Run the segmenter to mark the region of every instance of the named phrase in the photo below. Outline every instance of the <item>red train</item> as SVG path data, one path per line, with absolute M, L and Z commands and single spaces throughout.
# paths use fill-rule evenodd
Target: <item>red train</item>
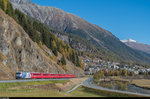
M 34 73 L 30 72 L 32 73 L 28 72 L 16 72 L 16 79 L 43 79 L 56 78 L 75 78 L 75 75 L 71 74 L 55 74 L 41 73 Z

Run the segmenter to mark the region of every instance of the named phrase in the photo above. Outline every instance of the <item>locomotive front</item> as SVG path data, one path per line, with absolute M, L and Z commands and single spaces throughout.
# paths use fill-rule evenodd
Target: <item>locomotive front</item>
M 27 72 L 16 72 L 16 79 L 27 79 L 31 78 L 31 74 Z
M 16 79 L 21 79 L 22 77 L 22 73 L 20 72 L 16 72 Z

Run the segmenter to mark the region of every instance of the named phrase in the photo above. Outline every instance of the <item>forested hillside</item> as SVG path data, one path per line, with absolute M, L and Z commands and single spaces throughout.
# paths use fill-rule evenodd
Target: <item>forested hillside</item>
M 52 33 L 49 30 L 44 24 L 39 22 L 40 21 L 34 20 L 31 21 L 29 17 L 28 17 L 23 13 L 17 9 L 14 10 L 9 0 L 0 0 L 0 7 L 10 16 L 16 20 L 16 22 L 18 22 L 24 29 L 28 34 L 33 41 L 37 43 L 42 47 L 43 43 L 45 45 L 52 50 L 52 51 L 55 55 L 56 56 L 57 56 L 59 51 L 63 56 L 63 59 L 57 63 L 59 64 L 66 65 L 65 58 L 66 58 L 72 62 L 77 66 L 83 68 L 83 66 L 80 59 L 79 59 L 77 51 L 73 50 L 69 45 L 68 43 L 65 43 Z

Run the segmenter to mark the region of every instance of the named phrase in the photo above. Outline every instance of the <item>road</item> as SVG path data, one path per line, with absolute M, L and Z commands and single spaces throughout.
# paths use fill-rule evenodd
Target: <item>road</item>
M 76 85 L 72 90 L 65 92 L 68 93 L 69 93 L 73 91 L 78 88 L 78 87 L 82 85 L 83 84 L 80 84 Z
M 32 79 L 20 80 L 22 79 L 16 80 L 0 80 L 0 83 L 12 83 L 19 82 L 23 82 L 36 81 L 43 81 L 56 80 L 69 80 L 71 78 L 67 78 L 65 79 Z
M 116 90 L 104 88 L 96 85 L 94 84 L 93 83 L 93 78 L 89 78 L 89 79 L 83 82 L 82 85 L 86 87 L 91 88 L 102 90 L 114 92 L 123 93 L 127 94 L 138 95 L 143 96 L 150 97 L 150 95 L 148 94 L 136 93 L 125 91 Z

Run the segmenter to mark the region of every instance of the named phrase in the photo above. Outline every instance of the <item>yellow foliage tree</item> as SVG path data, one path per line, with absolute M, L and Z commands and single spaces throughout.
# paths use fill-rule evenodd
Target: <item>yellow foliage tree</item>
M 122 75 L 125 76 L 127 76 L 127 70 L 125 69 L 122 70 Z
M 80 65 L 82 70 L 85 70 L 84 64 L 82 62 L 82 58 L 80 58 Z
M 43 48 L 43 45 L 41 41 L 40 41 L 38 45 L 41 47 L 39 48 Z
M 65 68 L 67 67 L 63 65 L 62 67 L 64 70 L 64 71 L 68 70 Z
M 59 60 L 58 64 L 65 72 L 67 70 L 65 65 L 62 65 L 62 62 L 60 61 Z
M 53 40 L 52 42 L 52 46 L 55 48 L 57 48 L 56 42 Z
M 7 0 L 3 0 L 4 7 L 4 11 L 8 10 L 7 9 L 7 3 L 8 1 Z
M 62 56 L 63 54 L 65 58 L 66 57 L 64 49 L 62 49 Z
M 50 56 L 51 60 L 54 60 L 54 56 L 52 56 L 54 55 Z
M 117 70 L 115 70 L 114 73 L 115 76 L 119 76 L 119 71 Z

